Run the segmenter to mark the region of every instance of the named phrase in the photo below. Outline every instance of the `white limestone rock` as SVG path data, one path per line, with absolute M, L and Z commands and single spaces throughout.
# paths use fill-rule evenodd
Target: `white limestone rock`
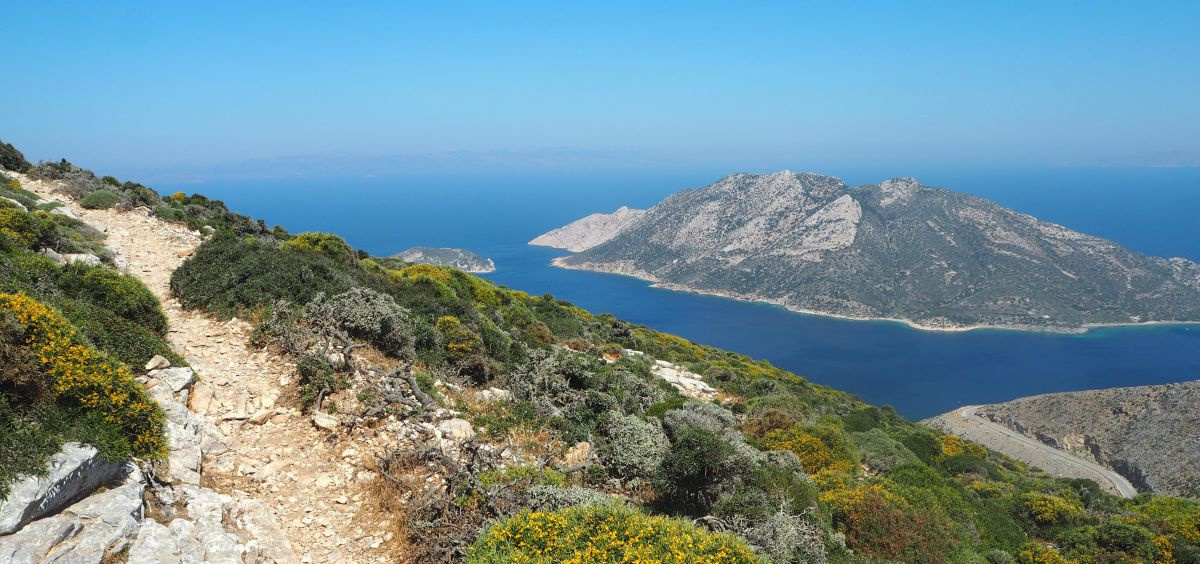
M 60 452 L 52 456 L 48 464 L 48 474 L 44 477 L 27 477 L 13 483 L 8 498 L 0 502 L 0 534 L 9 534 L 28 522 L 53 513 L 70 503 L 90 493 L 99 486 L 119 478 L 126 472 L 124 463 L 103 461 L 95 448 L 74 443 L 66 443 Z
M 647 211 L 622 207 L 609 214 L 600 213 L 592 214 L 539 236 L 529 242 L 530 245 L 560 248 L 573 252 L 580 252 L 604 243 L 615 236 L 642 217 Z
M 152 370 L 147 375 L 169 386 L 172 392 L 178 392 L 193 385 L 196 380 L 195 373 L 193 369 L 189 367 L 179 367 L 175 368 L 167 368 Z
M 443 437 L 458 441 L 463 441 L 471 439 L 475 436 L 475 432 L 470 423 L 462 419 L 455 418 L 446 420 L 439 423 L 437 427 Z

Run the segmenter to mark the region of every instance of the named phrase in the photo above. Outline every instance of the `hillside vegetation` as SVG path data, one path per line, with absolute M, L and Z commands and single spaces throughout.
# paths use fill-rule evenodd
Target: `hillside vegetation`
M 101 249 L 102 236 L 69 216 L 49 212 L 15 182 L 0 176 L 6 196 L 18 201 L 0 200 L 0 495 L 5 495 L 9 482 L 18 475 L 44 473 L 47 459 L 69 440 L 96 446 L 102 456 L 112 460 L 161 457 L 166 451 L 163 413 L 133 377 L 128 366 L 139 366 L 158 353 L 182 363 L 162 340 L 168 326 L 156 300 L 140 282 L 113 269 L 109 264 L 61 263 L 47 256 L 92 252 L 111 260 Z
M 145 205 L 158 215 L 212 234 L 172 276 L 171 288 L 184 306 L 254 322 L 258 341 L 297 358 L 297 401 L 314 412 L 348 414 L 355 425 L 372 425 L 430 407 L 454 407 L 479 430 L 468 442 L 525 445 L 508 459 L 481 456 L 452 461 L 430 450 L 381 455 L 381 503 L 397 512 L 407 558 L 419 561 L 544 561 L 1007 562 L 1200 562 L 1200 502 L 1145 494 L 1129 501 L 1106 494 L 1090 481 L 1054 479 L 984 448 L 904 420 L 889 408 L 866 405 L 852 396 L 755 360 L 579 308 L 552 296 L 530 296 L 454 269 L 367 256 L 332 234 L 291 234 L 231 212 L 217 201 L 179 194 L 161 198 L 141 185 L 100 180 L 87 171 L 61 163 L 34 168 L 78 180 L 77 199 L 101 189 L 122 196 L 119 206 Z M 55 241 L 96 242 L 63 226 L 68 220 L 36 212 L 6 213 L 0 236 L 5 347 L 0 353 L 21 361 L 29 372 L 0 373 L 5 454 L 26 436 L 51 428 L 59 434 L 25 449 L 40 452 L 64 438 L 106 443 L 115 456 L 157 456 L 154 409 L 146 410 L 126 368 L 160 345 L 164 327 L 129 279 L 104 267 L 59 266 L 34 253 Z M 710 402 L 688 398 L 653 372 L 656 359 L 686 368 L 719 390 Z M 88 379 L 63 378 L 71 369 L 92 370 L 110 398 L 74 391 Z M 423 464 L 443 467 L 443 480 L 405 482 L 402 475 Z M 472 389 L 511 395 L 504 401 L 467 400 Z M 354 369 L 363 358 L 395 369 L 386 373 Z M 143 345 L 142 353 L 124 352 L 113 333 Z M 51 395 L 27 390 L 22 381 L 56 384 Z M 103 438 L 81 436 L 80 427 L 108 430 Z M 12 474 L 30 471 L 5 459 L 3 469 Z M 87 416 L 105 424 L 80 426 Z
M 608 501 L 613 494 L 641 511 L 704 521 L 741 536 L 763 556 L 775 561 L 857 561 L 862 558 L 922 562 L 987 560 L 1051 561 L 1060 554 L 1083 561 L 1112 559 L 1195 562 L 1200 503 L 1147 496 L 1127 502 L 1102 492 L 1094 482 L 1053 479 L 983 448 L 905 421 L 887 407 L 879 408 L 761 362 L 584 310 L 550 296 L 530 296 L 447 267 L 384 265 L 326 234 L 285 239 L 216 233 L 174 275 L 171 286 L 185 305 L 258 320 L 262 338 L 310 358 L 305 395 L 313 404 L 351 383 L 320 355 L 311 355 L 314 334 L 339 334 L 405 362 L 434 396 L 433 378 L 471 387 L 499 387 L 512 391 L 514 402 L 477 409 L 472 420 L 488 437 L 537 436 L 557 454 L 579 441 L 589 441 L 596 459 L 564 470 L 568 478 L 559 486 L 526 476 L 446 500 L 458 517 L 441 520 L 448 506 L 438 506 L 437 515 L 410 515 L 408 519 L 431 527 L 411 531 L 413 544 L 455 554 L 447 540 L 471 538 L 491 519 L 499 518 L 467 554 L 513 556 L 510 538 L 522 538 L 526 550 L 581 556 L 591 549 L 587 528 L 572 510 L 521 512 L 521 508 L 553 498 L 561 507 Z M 689 400 L 650 373 L 647 356 L 685 366 L 721 390 L 718 402 Z M 517 501 L 500 508 L 480 502 L 480 496 Z M 545 519 L 554 523 L 542 537 L 527 532 Z M 562 538 L 579 539 L 572 552 L 562 552 Z

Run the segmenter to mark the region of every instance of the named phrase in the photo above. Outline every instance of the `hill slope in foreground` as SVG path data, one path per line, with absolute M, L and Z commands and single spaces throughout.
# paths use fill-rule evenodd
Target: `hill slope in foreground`
M 64 498 L 59 513 L 17 520 L 16 532 L 0 534 L 0 554 L 36 561 L 55 547 L 89 545 L 71 556 L 94 563 L 125 550 L 130 561 L 258 560 L 337 559 L 496 562 L 527 560 L 718 562 L 1008 562 L 1128 560 L 1196 562 L 1200 503 L 1148 494 L 1127 501 L 1105 493 L 1092 481 L 1054 478 L 980 446 L 933 430 L 762 362 L 583 310 L 551 296 L 530 296 L 453 269 L 364 256 L 335 235 L 274 230 L 198 195 L 160 196 L 140 185 L 102 178 L 64 162 L 34 166 L 3 194 L 28 203 L 0 204 L 0 266 L 5 311 L 2 353 L 22 368 L 2 372 L 0 453 L 3 475 L 28 475 L 67 438 L 99 448 L 113 458 L 140 460 L 153 478 Z M 50 257 L 77 251 L 68 235 L 94 219 L 88 246 L 99 255 L 84 271 Z M 69 348 L 45 348 L 36 320 L 60 318 L 77 329 Z M 77 428 L 138 397 L 132 429 L 101 422 L 101 438 Z M 150 335 L 137 351 L 112 338 L 119 321 L 89 323 L 101 319 L 139 318 Z M 144 357 L 164 340 L 194 368 L 163 373 L 160 360 Z M 59 218 L 17 183 L 69 200 L 62 206 L 85 221 Z M 94 385 L 124 395 L 46 394 Z M 76 354 L 88 360 L 90 378 L 61 378 L 77 366 Z M 44 433 L 50 412 L 72 432 Z M 95 248 L 105 229 L 117 256 Z M 163 416 L 133 387 L 144 383 Z M 165 318 L 154 296 L 167 301 Z
M 679 191 L 648 210 L 626 210 L 613 216 L 595 215 L 542 236 L 532 242 L 579 252 L 554 260 L 557 266 L 630 275 L 670 288 L 773 303 L 798 311 L 856 318 L 898 319 L 922 329 L 951 330 L 986 326 L 1057 331 L 1082 331 L 1088 325 L 1200 320 L 1200 265 L 1181 258 L 1164 259 L 1145 256 L 1111 242 L 1036 219 L 974 196 L 925 186 L 912 179 L 894 179 L 876 185 L 848 186 L 834 177 L 786 171 L 772 174 L 734 174 L 702 189 Z

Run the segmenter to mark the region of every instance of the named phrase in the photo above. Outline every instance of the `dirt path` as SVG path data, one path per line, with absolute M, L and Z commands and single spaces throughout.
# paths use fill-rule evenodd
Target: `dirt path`
M 292 407 L 276 405 L 291 379 L 295 367 L 283 358 L 248 347 L 249 324 L 235 319 L 225 322 L 182 308 L 169 292 L 170 276 L 199 243 L 201 238 L 184 227 L 161 221 L 143 209 L 126 212 L 84 210 L 71 201 L 67 205 L 77 217 L 108 234 L 107 246 L 126 261 L 128 273 L 141 279 L 160 299 L 170 323 L 169 343 L 193 366 L 201 379 L 192 394 L 190 409 L 211 416 L 223 434 L 228 451 L 203 459 L 203 484 L 235 497 L 256 498 L 269 506 L 301 562 L 361 562 L 394 560 L 384 553 L 390 540 L 386 523 L 360 512 L 365 504 L 365 486 L 375 477 L 363 464 L 370 450 L 341 435 L 332 437 Z M 22 178 L 22 186 L 48 199 L 67 200 L 52 193 L 51 185 Z
M 1137 493 L 1136 488 L 1124 477 L 1111 470 L 1040 442 L 1004 426 L 982 418 L 977 415 L 978 406 L 965 406 L 946 414 L 930 419 L 928 423 L 951 433 L 976 442 L 1041 469 L 1053 475 L 1074 478 L 1084 478 L 1094 480 L 1103 487 L 1126 498 L 1133 498 Z

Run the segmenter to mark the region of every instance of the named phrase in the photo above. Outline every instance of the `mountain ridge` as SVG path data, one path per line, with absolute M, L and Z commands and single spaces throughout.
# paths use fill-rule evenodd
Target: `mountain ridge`
M 1148 257 L 1109 241 L 1026 215 L 980 197 L 925 185 L 912 178 L 899 178 L 853 187 L 832 176 L 784 171 L 770 174 L 736 173 L 704 188 L 677 191 L 593 245 L 554 261 L 555 266 L 631 275 L 667 288 L 772 303 L 799 312 L 850 318 L 898 320 L 920 329 L 962 330 L 986 327 L 1079 333 L 1092 326 L 1200 321 L 1200 265 L 1184 259 Z

